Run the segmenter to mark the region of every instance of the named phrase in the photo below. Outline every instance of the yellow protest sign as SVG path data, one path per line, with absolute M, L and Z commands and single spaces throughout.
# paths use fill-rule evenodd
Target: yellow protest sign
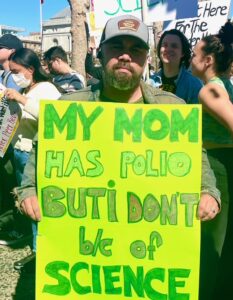
M 36 292 L 38 300 L 64 299 L 132 299 L 189 300 L 198 300 L 198 294 L 200 243 L 200 225 L 196 217 L 196 210 L 199 199 L 201 180 L 201 113 L 198 105 L 138 105 L 92 102 L 46 101 L 41 104 L 39 134 L 38 165 L 38 193 L 42 214 L 37 242 L 37 281 Z

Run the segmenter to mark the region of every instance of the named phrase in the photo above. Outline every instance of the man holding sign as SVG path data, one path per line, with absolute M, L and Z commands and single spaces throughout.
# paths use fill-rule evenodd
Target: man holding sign
M 146 65 L 149 46 L 148 40 L 149 36 L 147 26 L 138 19 L 130 15 L 119 16 L 108 21 L 103 32 L 100 45 L 100 50 L 98 54 L 103 67 L 103 81 L 96 85 L 61 97 L 65 100 L 116 102 L 138 104 L 184 104 L 185 102 L 174 95 L 154 88 L 146 84 L 141 80 L 144 69 Z M 41 215 L 39 205 L 37 199 L 35 174 L 36 164 L 35 149 L 33 149 L 31 156 L 25 170 L 23 182 L 21 187 L 17 188 L 18 205 L 21 211 L 34 220 L 41 221 Z M 209 220 L 215 217 L 219 211 L 220 203 L 219 193 L 215 185 L 215 179 L 212 171 L 210 168 L 205 152 L 203 150 L 202 161 L 202 173 L 201 196 L 197 214 L 199 218 L 204 221 Z

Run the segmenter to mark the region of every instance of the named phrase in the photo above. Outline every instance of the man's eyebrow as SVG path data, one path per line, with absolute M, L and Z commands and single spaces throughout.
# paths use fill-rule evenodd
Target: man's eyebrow
M 117 45 L 124 46 L 124 42 L 123 39 L 120 39 L 116 37 L 117 38 L 113 38 L 113 39 L 108 41 L 106 44 Z M 139 41 L 135 41 L 135 43 L 130 47 L 135 48 L 146 49 L 146 48 L 143 44 L 143 43 Z
M 114 38 L 110 40 L 106 43 L 108 43 L 111 44 L 109 43 L 114 44 L 122 44 L 122 42 L 123 44 L 122 39 L 121 39 Z

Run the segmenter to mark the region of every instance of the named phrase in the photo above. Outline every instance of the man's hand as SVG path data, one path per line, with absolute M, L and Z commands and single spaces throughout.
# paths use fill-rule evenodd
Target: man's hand
M 23 213 L 30 218 L 36 221 L 40 221 L 41 219 L 41 215 L 39 206 L 37 196 L 30 196 L 32 197 L 25 198 L 21 203 L 20 208 Z
M 198 208 L 197 214 L 198 218 L 202 221 L 205 221 L 213 219 L 219 212 L 220 211 L 218 203 L 215 198 L 208 194 L 202 194 Z

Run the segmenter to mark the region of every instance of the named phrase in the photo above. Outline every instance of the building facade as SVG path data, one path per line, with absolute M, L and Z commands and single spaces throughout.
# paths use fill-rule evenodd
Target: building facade
M 53 17 L 48 20 L 44 21 L 43 20 L 42 48 L 42 52 L 44 52 L 50 48 L 54 46 L 58 46 L 58 45 L 62 46 L 67 53 L 71 53 L 72 49 L 71 26 L 71 17 L 70 8 L 69 9 L 69 6 Z

